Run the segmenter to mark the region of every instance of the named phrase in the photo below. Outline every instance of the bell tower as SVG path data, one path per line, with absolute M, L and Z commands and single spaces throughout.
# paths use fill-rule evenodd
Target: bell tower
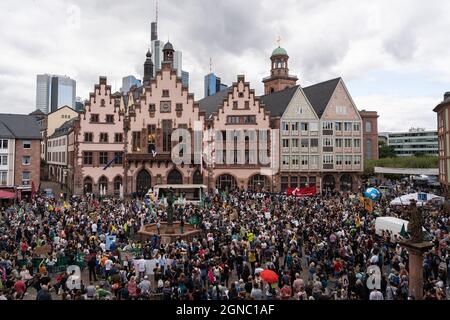
M 289 57 L 286 50 L 279 46 L 275 49 L 274 49 L 270 58 L 271 62 L 271 67 L 270 76 L 263 79 L 262 81 L 264 84 L 264 94 L 268 94 L 280 91 L 290 87 L 295 86 L 298 79 L 295 75 L 289 75 L 288 63 Z

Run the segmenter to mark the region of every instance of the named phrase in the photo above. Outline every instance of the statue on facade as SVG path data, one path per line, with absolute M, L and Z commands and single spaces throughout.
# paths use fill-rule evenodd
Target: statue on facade
M 422 231 L 423 227 L 422 216 L 421 211 L 417 208 L 415 200 L 411 201 L 410 210 L 410 220 L 408 226 L 407 231 L 410 237 L 410 241 L 414 243 L 419 243 L 423 241 L 423 233 Z

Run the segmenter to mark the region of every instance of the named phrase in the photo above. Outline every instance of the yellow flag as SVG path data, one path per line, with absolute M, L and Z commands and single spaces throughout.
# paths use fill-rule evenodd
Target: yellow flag
M 359 215 L 360 214 L 357 214 L 355 220 L 355 224 L 358 229 L 361 225 L 361 221 Z

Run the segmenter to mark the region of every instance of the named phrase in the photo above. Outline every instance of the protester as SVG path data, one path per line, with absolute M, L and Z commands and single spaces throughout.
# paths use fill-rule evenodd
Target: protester
M 223 192 L 211 192 L 199 205 L 189 204 L 175 205 L 174 212 L 185 220 L 184 231 L 191 227 L 201 232 L 189 241 L 179 238 L 163 243 L 161 239 L 167 215 L 164 204 L 141 199 L 123 200 L 108 198 L 98 199 L 88 195 L 58 200 L 38 196 L 30 202 L 21 201 L 15 205 L 0 209 L 0 299 L 26 299 L 34 297 L 39 300 L 62 299 L 80 300 L 93 299 L 233 300 L 244 299 L 322 300 L 326 299 L 347 300 L 406 300 L 411 298 L 408 291 L 409 287 L 408 252 L 398 244 L 399 238 L 386 233 L 380 237 L 374 233 L 374 223 L 377 215 L 387 215 L 408 219 L 408 211 L 401 208 L 390 208 L 386 198 L 378 202 L 373 213 L 368 213 L 358 198 L 358 194 L 329 192 L 317 196 L 300 198 L 286 195 L 238 190 Z M 449 299 L 450 260 L 449 215 L 444 208 L 424 208 L 425 227 L 432 235 L 433 248 L 424 255 L 424 295 L 426 299 Z M 378 265 L 382 274 L 379 288 L 368 287 L 367 269 Z M 144 241 L 137 234 L 142 225 L 156 223 L 158 234 Z M 268 283 L 260 274 L 268 268 L 278 274 L 278 281 Z M 70 265 L 80 266 L 80 276 L 65 272 Z M 194 216 L 198 222 L 194 227 L 187 224 Z M 106 238 L 115 235 L 115 242 L 109 243 Z

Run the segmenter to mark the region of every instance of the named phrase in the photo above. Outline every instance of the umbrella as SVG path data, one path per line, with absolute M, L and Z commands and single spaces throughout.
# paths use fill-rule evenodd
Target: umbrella
M 263 280 L 269 283 L 274 283 L 278 281 L 278 276 L 274 271 L 267 269 L 265 270 L 263 270 L 260 275 Z

